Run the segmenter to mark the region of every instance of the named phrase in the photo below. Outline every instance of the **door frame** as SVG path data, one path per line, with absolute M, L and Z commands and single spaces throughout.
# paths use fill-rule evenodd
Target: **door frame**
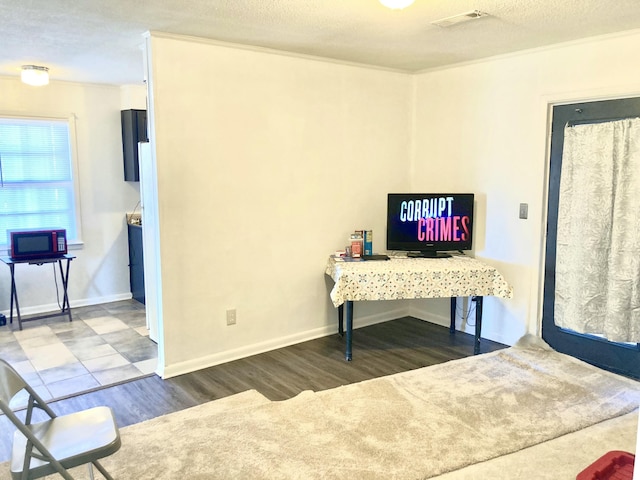
M 615 99 L 550 105 L 551 118 L 550 147 L 548 154 L 547 196 L 546 205 L 547 211 L 543 279 L 542 338 L 555 349 L 605 369 L 640 379 L 640 344 L 622 344 L 610 342 L 597 336 L 572 332 L 556 326 L 554 322 L 554 305 L 556 250 L 558 207 L 560 176 L 564 138 L 564 127 L 568 122 L 579 123 L 594 123 L 629 117 L 640 117 L 640 97 Z

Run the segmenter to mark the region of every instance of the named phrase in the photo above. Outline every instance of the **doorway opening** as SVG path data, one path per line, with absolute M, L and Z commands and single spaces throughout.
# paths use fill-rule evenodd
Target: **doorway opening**
M 617 289 L 605 288 L 603 269 L 596 265 L 596 258 L 601 252 L 594 247 L 591 251 L 592 256 L 587 255 L 572 260 L 570 272 L 562 265 L 565 260 L 567 241 L 567 215 L 572 215 L 571 208 L 561 208 L 561 203 L 569 196 L 581 195 L 584 199 L 596 194 L 597 182 L 582 181 L 568 189 L 562 187 L 562 176 L 568 174 L 563 168 L 563 160 L 566 153 L 565 142 L 568 129 L 578 125 L 594 125 L 640 118 L 640 98 L 632 98 L 553 106 L 553 111 L 549 179 L 547 227 L 542 328 L 543 338 L 557 350 L 609 370 L 640 379 L 640 344 L 633 341 L 608 340 L 605 336 L 595 332 L 595 328 L 588 325 L 590 318 L 599 307 L 599 302 L 610 302 L 614 296 L 620 297 L 621 311 L 626 314 L 638 299 L 628 295 L 624 288 Z M 577 330 L 571 328 L 560 318 L 566 311 L 564 301 L 568 298 L 578 307 L 571 310 L 571 315 L 582 317 L 584 328 Z M 640 209 L 640 195 L 632 194 L 627 197 L 622 213 L 615 213 L 616 218 L 637 214 Z M 627 182 L 632 175 L 640 177 L 640 169 L 622 168 L 610 179 L 610 183 Z M 567 294 L 563 289 L 569 275 L 573 276 L 569 282 L 583 282 L 585 295 Z M 591 162 L 601 162 L 603 157 L 596 153 L 582 153 L 581 164 L 574 164 L 574 168 L 587 169 Z M 620 253 L 606 254 L 617 262 L 637 262 L 638 254 L 626 250 Z M 624 273 L 628 278 L 629 290 L 640 281 L 640 274 L 634 265 L 631 273 Z M 606 214 L 613 216 L 612 198 L 615 194 L 603 193 L 600 187 L 598 192 L 606 201 Z M 601 289 L 600 295 L 587 295 L 587 290 Z M 616 272 L 610 261 L 605 270 Z M 575 236 L 567 243 L 583 241 Z M 608 239 L 603 239 L 598 245 L 607 243 Z M 573 292 L 581 291 L 573 285 Z M 598 223 L 594 213 L 593 224 Z

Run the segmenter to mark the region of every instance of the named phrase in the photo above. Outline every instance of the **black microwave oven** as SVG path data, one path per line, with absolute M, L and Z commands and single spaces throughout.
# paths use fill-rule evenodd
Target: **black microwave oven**
M 8 232 L 9 236 L 10 255 L 13 260 L 47 258 L 62 256 L 67 253 L 66 229 L 30 229 L 28 230 L 11 230 Z

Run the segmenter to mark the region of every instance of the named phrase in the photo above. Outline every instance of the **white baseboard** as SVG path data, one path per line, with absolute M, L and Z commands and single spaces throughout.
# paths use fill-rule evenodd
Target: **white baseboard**
M 443 316 L 430 313 L 426 312 L 423 310 L 416 308 L 410 306 L 407 310 L 407 315 L 418 319 L 439 325 L 444 326 L 448 328 L 450 325 L 450 318 Z
M 131 299 L 132 295 L 130 292 L 125 294 L 120 294 L 108 296 L 96 297 L 85 299 L 81 299 L 70 301 L 71 308 L 81 307 L 102 304 Z M 20 315 L 33 315 L 50 313 L 55 312 L 60 310 L 60 306 L 56 303 L 23 307 L 20 308 Z M 2 312 L 8 319 L 10 312 L 8 310 Z
M 170 365 L 163 367 L 159 366 L 156 373 L 165 379 L 236 360 L 311 340 L 335 334 L 337 333 L 337 311 L 336 314 L 336 322 L 333 324 L 299 333 L 233 349 Z M 354 318 L 354 329 L 360 328 L 384 322 L 409 315 L 407 309 L 403 308 L 363 317 Z
M 337 330 L 337 320 L 336 323 L 319 328 L 246 346 L 170 365 L 163 367 L 159 366 L 156 373 L 165 379 L 236 360 L 326 336 L 335 334 Z M 450 317 L 432 314 L 410 306 L 394 309 L 395 310 L 354 319 L 354 329 L 360 328 L 408 316 L 446 327 L 450 326 Z M 473 327 L 466 326 L 465 332 L 474 335 L 475 331 Z M 501 341 L 488 337 L 484 337 L 496 341 Z
M 236 360 L 326 336 L 335 334 L 337 330 L 337 319 L 336 323 L 319 328 L 246 346 L 170 365 L 163 367 L 159 366 L 156 372 L 159 376 L 165 379 Z M 446 327 L 450 326 L 450 317 L 432 314 L 410 306 L 403 307 L 377 314 L 354 318 L 354 329 L 360 328 L 408 316 Z M 474 327 L 465 325 L 464 332 L 474 335 L 475 331 Z M 499 338 L 483 335 L 483 337 L 497 342 L 509 344 Z
M 416 308 L 408 307 L 408 315 L 418 319 L 446 327 L 450 327 L 450 317 L 432 314 Z M 491 331 L 487 331 L 486 324 L 487 324 L 486 320 L 483 320 L 482 338 L 488 339 L 492 341 L 508 345 L 514 344 L 513 339 L 507 338 L 499 332 Z M 456 318 L 456 330 L 472 335 L 475 335 L 475 326 L 466 324 L 460 325 L 460 318 Z M 472 320 L 475 321 L 475 315 Z

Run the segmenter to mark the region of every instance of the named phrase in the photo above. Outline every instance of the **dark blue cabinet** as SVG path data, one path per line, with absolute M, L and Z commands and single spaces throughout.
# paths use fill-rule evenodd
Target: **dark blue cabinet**
M 130 281 L 130 287 L 133 298 L 144 305 L 145 302 L 144 267 L 143 256 L 142 229 L 142 225 L 136 225 L 128 224 L 129 259 Z
M 131 109 L 121 111 L 122 143 L 123 143 L 124 177 L 125 181 L 139 181 L 138 142 L 144 142 L 148 141 L 147 134 L 147 114 L 146 110 L 141 110 Z

